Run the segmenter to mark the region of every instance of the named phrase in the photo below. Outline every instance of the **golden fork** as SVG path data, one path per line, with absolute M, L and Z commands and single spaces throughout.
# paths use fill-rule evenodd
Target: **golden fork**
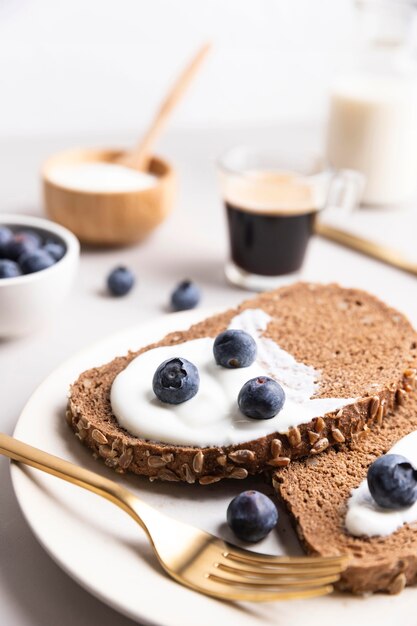
M 256 602 L 306 598 L 328 594 L 333 590 L 332 584 L 338 580 L 347 563 L 346 557 L 280 557 L 260 554 L 236 547 L 210 534 L 185 523 L 177 521 L 161 513 L 142 501 L 124 487 L 106 478 L 28 445 L 4 434 L 0 434 L 0 453 L 14 460 L 38 469 L 86 489 L 109 500 L 130 515 L 144 530 L 163 569 L 178 582 L 196 591 L 225 600 L 236 600 Z

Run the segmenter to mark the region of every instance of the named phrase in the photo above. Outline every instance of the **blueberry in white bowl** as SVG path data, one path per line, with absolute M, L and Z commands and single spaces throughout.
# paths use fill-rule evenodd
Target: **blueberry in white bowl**
M 185 358 L 174 358 L 167 360 L 160 364 L 155 373 L 152 382 L 153 390 L 157 398 L 164 403 L 173 404 L 180 404 L 194 397 L 198 391 L 200 382 L 199 372 L 196 366 Z
M 213 345 L 213 352 L 216 363 L 223 367 L 231 369 L 248 367 L 255 361 L 257 350 L 256 342 L 250 334 L 245 331 L 236 329 L 228 329 L 217 336 Z
M 179 283 L 171 295 L 171 307 L 173 311 L 181 311 L 195 308 L 199 303 L 201 296 L 199 287 L 192 280 L 185 280 Z
M 376 503 L 382 508 L 394 510 L 412 506 L 417 500 L 417 471 L 412 465 L 408 459 L 401 455 L 395 454 L 387 454 L 378 458 L 372 463 L 368 469 L 367 480 L 369 490 Z
M 20 268 L 19 264 L 9 259 L 0 259 L 0 279 L 9 278 L 14 278 L 22 274 L 21 268 Z
M 43 249 L 45 251 L 57 261 L 61 260 L 65 254 L 65 246 L 61 243 L 56 241 L 50 240 L 44 244 Z
M 41 271 L 50 267 L 56 263 L 56 261 L 48 252 L 41 248 L 30 252 L 26 253 L 22 255 L 19 259 L 19 265 L 23 274 L 29 274 Z
M 273 379 L 267 376 L 258 376 L 258 377 L 248 380 L 243 386 L 238 396 L 238 405 L 241 412 L 247 417 L 260 420 L 273 418 L 281 411 L 285 402 L 285 392 L 281 385 Z
M 12 237 L 6 245 L 3 253 L 5 257 L 11 260 L 19 261 L 20 257 L 31 253 L 42 247 L 42 238 L 34 231 L 29 231 L 16 229 Z
M 56 223 L 40 218 L 15 214 L 0 214 L 0 227 L 0 338 L 10 338 L 26 334 L 44 324 L 55 315 L 68 294 L 73 282 L 79 259 L 79 243 L 72 233 Z M 55 243 L 64 252 L 60 259 L 55 258 L 46 247 L 48 243 Z
M 276 525 L 278 521 L 278 511 L 272 500 L 262 493 L 255 490 L 249 490 L 243 492 L 234 498 L 230 503 L 227 510 L 227 521 L 229 526 L 237 537 L 243 541 L 252 542 L 257 542 L 267 536 Z
M 6 252 L 6 248 L 9 243 L 13 237 L 13 233 L 11 229 L 6 226 L 0 226 L 0 259 L 5 257 Z

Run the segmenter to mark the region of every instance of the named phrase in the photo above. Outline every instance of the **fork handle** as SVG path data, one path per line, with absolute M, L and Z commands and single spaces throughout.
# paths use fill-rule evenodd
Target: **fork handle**
M 13 460 L 35 468 L 78 486 L 103 497 L 116 505 L 126 512 L 149 534 L 144 519 L 154 512 L 152 508 L 141 501 L 127 489 L 108 479 L 94 472 L 85 469 L 20 441 L 5 434 L 0 433 L 0 454 L 8 457 Z

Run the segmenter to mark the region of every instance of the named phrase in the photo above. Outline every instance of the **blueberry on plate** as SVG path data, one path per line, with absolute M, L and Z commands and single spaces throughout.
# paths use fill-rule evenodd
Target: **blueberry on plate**
M 24 274 L 28 274 L 35 273 L 53 266 L 56 262 L 54 258 L 45 251 L 40 249 L 23 254 L 19 259 L 19 264 L 21 269 Z
M 17 263 L 8 259 L 0 259 L 0 279 L 7 278 L 13 278 L 21 275 L 21 269 Z
M 380 507 L 388 509 L 398 509 L 410 506 L 416 502 L 417 498 L 417 472 L 407 458 L 396 454 L 387 454 L 378 458 L 372 463 L 368 469 L 367 479 L 369 491 L 376 502 Z
M 189 280 L 184 280 L 174 290 L 171 295 L 171 308 L 175 311 L 180 311 L 195 308 L 199 303 L 201 295 L 200 290 L 196 284 Z
M 198 369 L 194 364 L 183 358 L 175 358 L 164 361 L 157 369 L 153 378 L 153 390 L 158 399 L 164 403 L 173 404 L 180 404 L 192 398 L 198 392 L 200 380 Z
M 123 296 L 130 292 L 135 282 L 135 278 L 131 270 L 123 266 L 121 266 L 116 268 L 111 271 L 107 278 L 107 285 L 109 290 L 112 295 L 117 296 Z
M 6 252 L 7 246 L 12 239 L 13 237 L 13 233 L 10 228 L 9 228 L 5 226 L 0 226 L 0 258 L 4 258 L 6 256 Z
M 214 341 L 213 352 L 216 363 L 221 366 L 227 368 L 241 368 L 250 366 L 255 361 L 257 350 L 256 343 L 252 336 L 243 330 L 229 329 L 219 334 Z
M 64 245 L 60 243 L 52 241 L 47 241 L 43 247 L 43 250 L 47 252 L 57 261 L 61 260 L 65 254 L 66 250 Z
M 17 261 L 24 255 L 28 254 L 35 251 L 40 248 L 42 242 L 39 236 L 35 233 L 27 231 L 20 231 L 15 233 L 11 240 L 7 244 L 5 248 L 5 256 L 10 259 Z
M 278 519 L 278 513 L 275 505 L 266 495 L 254 490 L 249 490 L 243 492 L 234 498 L 230 503 L 227 510 L 227 520 L 228 524 L 236 536 L 243 541 L 256 542 L 267 536 L 272 529 L 276 526 Z
M 259 376 L 246 382 L 239 393 L 238 400 L 238 405 L 242 413 L 248 417 L 255 419 L 270 419 L 280 412 L 285 402 L 285 393 L 280 384 L 271 378 L 264 376 Z

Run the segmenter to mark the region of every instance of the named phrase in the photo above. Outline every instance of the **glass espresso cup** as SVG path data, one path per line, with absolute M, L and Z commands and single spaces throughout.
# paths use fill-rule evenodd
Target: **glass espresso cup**
M 273 150 L 263 150 L 241 146 L 228 150 L 219 160 L 220 183 L 226 210 L 230 243 L 230 258 L 225 267 L 226 278 L 232 283 L 251 290 L 261 290 L 273 288 L 282 282 L 282 276 L 296 272 L 301 268 L 309 240 L 314 230 L 314 223 L 318 212 L 328 206 L 338 206 L 351 210 L 359 201 L 363 186 L 363 177 L 356 172 L 345 170 L 336 172 L 325 167 L 313 158 L 300 159 L 288 154 L 284 156 Z

